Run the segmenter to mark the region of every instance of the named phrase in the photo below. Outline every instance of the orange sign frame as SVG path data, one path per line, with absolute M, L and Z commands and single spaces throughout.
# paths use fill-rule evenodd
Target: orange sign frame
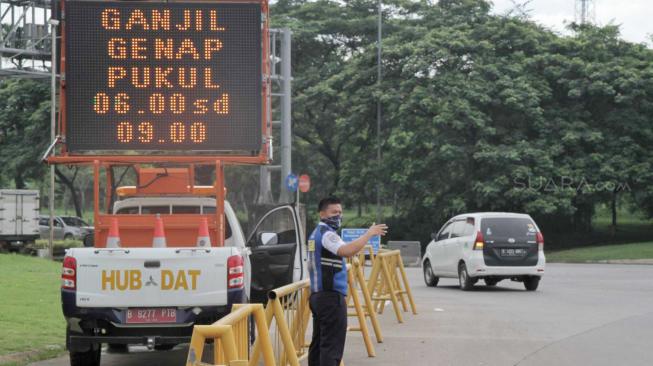
M 46 158 L 47 164 L 84 165 L 92 165 L 94 173 L 94 203 L 95 247 L 104 247 L 112 217 L 119 220 L 119 227 L 123 227 L 129 236 L 123 239 L 127 246 L 147 246 L 151 238 L 150 230 L 154 225 L 154 217 L 150 215 L 140 215 L 136 217 L 128 215 L 100 214 L 100 170 L 105 167 L 109 181 L 111 172 L 108 168 L 113 165 L 122 165 L 164 163 L 178 163 L 189 164 L 193 173 L 195 164 L 215 164 L 215 183 L 216 211 L 215 215 L 204 215 L 192 214 L 163 217 L 164 223 L 170 224 L 173 231 L 170 246 L 187 246 L 192 243 L 180 242 L 182 237 L 187 241 L 187 236 L 196 233 L 202 218 L 208 217 L 212 246 L 224 247 L 225 235 L 225 224 L 224 205 L 226 193 L 224 182 L 224 165 L 229 164 L 268 164 L 271 140 L 271 125 L 267 120 L 269 109 L 268 96 L 271 92 L 269 54 L 269 11 L 268 0 L 212 0 L 221 3 L 253 3 L 262 5 L 263 23 L 261 38 L 263 83 L 261 88 L 262 108 L 262 116 L 261 120 L 263 145 L 258 155 L 250 156 L 223 155 L 77 155 L 69 153 L 64 142 L 58 155 L 52 155 Z M 60 103 L 58 115 L 57 135 L 66 136 L 66 115 L 65 78 L 62 78 L 60 84 Z M 62 20 L 60 31 L 61 40 L 60 55 L 60 70 L 65 70 L 66 61 L 65 44 L 65 20 Z M 111 188 L 107 186 L 106 193 L 108 203 L 112 194 Z M 65 12 L 65 1 L 61 1 L 61 12 Z

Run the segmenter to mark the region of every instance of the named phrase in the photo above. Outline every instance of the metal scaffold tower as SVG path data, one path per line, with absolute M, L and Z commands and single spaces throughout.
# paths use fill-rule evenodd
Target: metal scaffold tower
M 267 100 L 270 104 L 268 120 L 275 128 L 280 127 L 279 146 L 280 156 L 278 165 L 260 166 L 260 179 L 258 204 L 270 204 L 275 203 L 272 191 L 272 171 L 279 172 L 279 203 L 291 202 L 292 196 L 285 188 L 285 179 L 291 172 L 291 148 L 292 144 L 291 123 L 291 83 L 292 79 L 291 70 L 291 37 L 292 33 L 290 29 L 270 29 L 270 76 L 272 83 L 272 90 Z
M 54 27 L 50 25 L 51 9 L 51 0 L 0 0 L 0 77 L 51 78 L 50 68 L 52 51 L 52 31 Z
M 575 0 L 575 22 L 579 24 L 590 24 L 595 23 L 595 17 L 596 17 L 594 0 Z

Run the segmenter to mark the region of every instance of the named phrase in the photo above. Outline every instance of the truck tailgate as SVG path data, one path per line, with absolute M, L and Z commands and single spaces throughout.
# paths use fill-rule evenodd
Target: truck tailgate
M 68 255 L 73 256 L 77 262 L 77 275 L 76 306 L 81 307 L 148 307 L 215 306 L 227 304 L 227 261 L 234 248 L 136 248 L 114 249 L 76 248 L 69 251 Z

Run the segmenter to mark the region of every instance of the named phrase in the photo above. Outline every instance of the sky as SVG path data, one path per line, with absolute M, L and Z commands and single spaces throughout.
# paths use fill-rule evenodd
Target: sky
M 653 44 L 651 37 L 653 33 L 653 0 L 593 0 L 597 25 L 606 25 L 610 24 L 621 25 L 621 33 L 623 38 L 631 42 Z M 565 25 L 574 20 L 576 0 L 532 0 L 527 4 L 526 9 L 530 10 L 529 15 L 532 20 L 560 33 L 565 33 Z M 514 7 L 513 3 L 523 4 L 528 0 L 492 0 L 494 4 L 494 12 L 498 14 L 504 14 Z

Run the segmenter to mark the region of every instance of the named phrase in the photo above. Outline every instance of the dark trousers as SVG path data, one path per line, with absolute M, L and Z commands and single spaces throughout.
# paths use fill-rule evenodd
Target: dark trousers
M 345 302 L 345 297 L 341 293 L 332 291 L 323 291 L 312 294 L 309 301 L 310 307 L 313 314 L 313 335 L 309 350 L 308 363 L 309 366 L 339 366 L 343 356 L 347 327 L 347 306 Z

